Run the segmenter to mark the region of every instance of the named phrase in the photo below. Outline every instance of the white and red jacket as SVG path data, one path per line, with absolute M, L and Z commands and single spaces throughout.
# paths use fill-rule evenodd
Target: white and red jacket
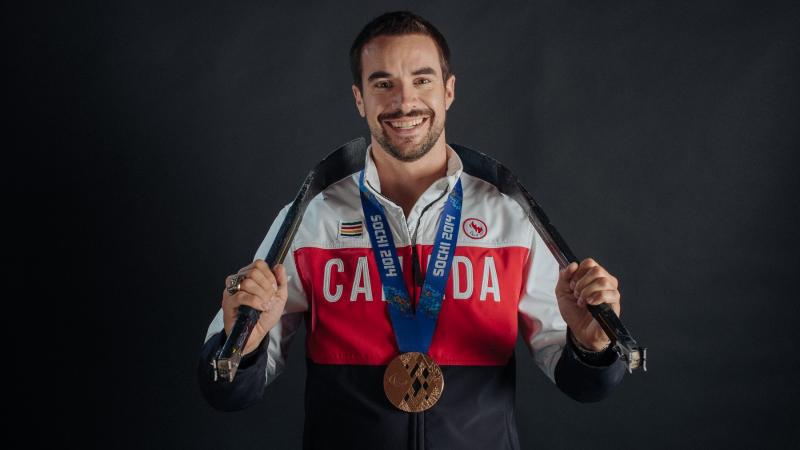
M 446 384 L 440 401 L 423 413 L 404 413 L 390 404 L 383 393 L 383 371 L 390 360 L 399 354 L 362 210 L 357 172 L 333 184 L 311 200 L 284 263 L 288 276 L 288 300 L 280 322 L 272 329 L 260 348 L 244 359 L 233 383 L 213 383 L 210 361 L 225 339 L 221 309 L 210 324 L 200 356 L 198 377 L 208 403 L 221 410 L 239 410 L 261 399 L 265 388 L 285 368 L 287 349 L 301 322 L 305 319 L 307 365 L 304 448 L 519 448 L 514 413 L 515 367 L 515 342 L 520 331 L 538 366 L 566 394 L 580 401 L 596 401 L 606 396 L 622 379 L 626 367 L 610 350 L 600 363 L 589 364 L 580 359 L 566 336 L 566 324 L 561 317 L 554 292 L 559 266 L 520 206 L 490 183 L 465 172 L 458 154 L 448 145 L 447 176 L 432 184 L 420 197 L 407 218 L 400 207 L 381 194 L 380 182 L 369 147 L 365 159 L 365 183 L 384 207 L 391 228 L 407 286 L 417 302 L 445 199 L 460 177 L 463 189 L 463 205 L 458 243 L 429 354 L 442 368 Z M 290 205 L 280 211 L 253 259 L 264 259 Z

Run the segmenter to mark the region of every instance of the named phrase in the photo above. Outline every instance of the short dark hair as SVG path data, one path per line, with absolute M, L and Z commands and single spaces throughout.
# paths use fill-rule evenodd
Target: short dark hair
M 442 72 L 443 82 L 446 82 L 452 72 L 450 60 L 450 51 L 444 36 L 429 22 L 420 16 L 408 11 L 395 11 L 385 13 L 372 20 L 363 28 L 354 41 L 350 50 L 350 63 L 354 83 L 363 93 L 362 82 L 362 66 L 361 53 L 364 46 L 373 39 L 379 36 L 397 36 L 411 34 L 423 34 L 432 38 L 438 47 Z

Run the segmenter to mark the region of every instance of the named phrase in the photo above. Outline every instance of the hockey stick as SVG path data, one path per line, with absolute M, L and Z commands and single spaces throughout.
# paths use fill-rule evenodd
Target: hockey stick
M 542 209 L 510 170 L 494 159 L 478 151 L 456 144 L 448 144 L 457 152 L 463 163 L 465 172 L 489 182 L 518 203 L 526 213 L 530 221 L 562 268 L 573 262 L 580 263 Z M 626 364 L 629 372 L 641 367 L 646 372 L 646 348 L 638 345 L 609 305 L 602 304 L 598 305 L 586 305 L 589 311 L 612 341 L 615 351 Z
M 362 169 L 367 150 L 364 138 L 360 137 L 342 146 L 328 155 L 309 172 L 286 216 L 265 259 L 270 268 L 277 264 L 282 263 L 297 231 L 309 201 L 330 185 Z M 542 209 L 508 169 L 496 160 L 482 153 L 457 144 L 449 143 L 451 147 L 457 152 L 464 165 L 464 171 L 494 185 L 503 193 L 514 199 L 523 209 L 561 267 L 578 261 L 556 229 L 550 222 Z M 241 304 L 238 316 L 230 335 L 212 362 L 215 380 L 233 381 L 242 356 L 242 351 L 260 315 L 260 311 Z M 615 351 L 626 362 L 629 372 L 640 367 L 646 371 L 646 348 L 638 346 L 614 312 L 607 304 L 586 306 L 613 342 Z
M 271 269 L 277 264 L 282 263 L 290 247 L 309 202 L 327 187 L 361 169 L 366 155 L 366 145 L 363 136 L 347 143 L 330 153 L 309 172 L 288 211 L 270 248 L 265 260 Z M 214 380 L 233 381 L 242 357 L 242 351 L 261 313 L 260 311 L 245 305 L 240 305 L 236 321 L 227 339 L 210 364 L 214 369 Z

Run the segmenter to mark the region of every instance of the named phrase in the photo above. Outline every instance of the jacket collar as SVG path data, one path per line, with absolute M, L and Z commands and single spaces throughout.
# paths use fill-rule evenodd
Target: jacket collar
M 447 152 L 447 169 L 446 176 L 433 183 L 423 194 L 418 201 L 417 204 L 421 203 L 426 204 L 440 196 L 443 189 L 447 192 L 453 189 L 460 176 L 463 171 L 463 164 L 459 156 L 449 145 L 445 144 Z M 372 145 L 370 144 L 367 148 L 364 165 L 365 169 L 365 183 L 367 188 L 377 193 L 381 193 L 380 181 L 376 166 L 372 157 L 371 152 Z M 357 184 L 358 182 L 358 172 L 352 176 Z
M 380 182 L 375 164 L 371 155 L 371 143 L 365 155 L 365 184 L 367 189 L 376 194 L 376 199 L 385 207 L 389 220 L 397 220 L 396 224 L 404 223 L 405 227 L 396 228 L 396 232 L 400 233 L 396 242 L 397 245 L 414 241 L 421 216 L 428 206 L 432 206 L 434 211 L 439 210 L 447 199 L 447 194 L 451 192 L 463 171 L 463 164 L 457 153 L 447 144 L 447 170 L 446 175 L 430 185 L 417 201 L 407 216 L 401 207 L 380 193 Z M 357 186 L 360 172 L 353 173 L 352 178 Z

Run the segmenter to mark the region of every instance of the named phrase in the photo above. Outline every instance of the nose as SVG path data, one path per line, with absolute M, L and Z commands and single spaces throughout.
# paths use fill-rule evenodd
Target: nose
M 399 83 L 393 98 L 393 108 L 401 110 L 403 114 L 407 114 L 414 109 L 418 109 L 417 104 L 418 101 L 417 92 L 414 87 L 412 82 L 402 82 Z

